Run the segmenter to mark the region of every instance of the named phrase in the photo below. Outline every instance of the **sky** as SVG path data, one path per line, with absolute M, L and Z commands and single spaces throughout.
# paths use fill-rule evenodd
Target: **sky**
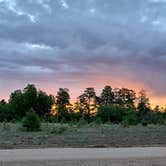
M 81 94 L 86 87 L 94 87 L 99 92 L 105 85 L 109 85 L 120 88 L 125 87 L 138 91 L 142 89 L 146 89 L 153 105 L 158 104 L 162 106 L 166 106 L 166 44 L 166 0 L 72 0 L 0 0 L 0 99 L 9 97 L 10 93 L 17 89 L 22 89 L 29 83 L 35 84 L 39 88 L 55 95 L 58 88 L 69 88 L 72 99 Z

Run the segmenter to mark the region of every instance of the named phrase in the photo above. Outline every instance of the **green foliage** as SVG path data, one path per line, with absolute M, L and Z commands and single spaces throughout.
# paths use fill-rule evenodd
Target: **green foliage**
M 134 91 L 126 88 L 121 88 L 123 89 L 116 88 L 114 91 L 114 95 L 115 101 L 113 101 L 117 104 L 126 108 L 132 108 L 134 107 L 134 103 L 136 98 L 136 95 Z
M 7 122 L 9 121 L 3 121 L 3 130 L 5 130 L 6 131 L 11 129 L 10 125 L 11 124 Z
M 146 91 L 142 90 L 139 92 L 138 103 L 138 107 L 137 108 L 139 112 L 139 115 L 140 119 L 145 119 L 147 115 L 147 114 L 150 110 L 150 105 L 149 100 L 146 95 Z
M 105 86 L 103 90 L 102 89 L 101 98 L 101 104 L 104 105 L 108 105 L 113 104 L 114 100 L 114 94 L 112 90 L 111 86 Z
M 102 121 L 100 117 L 98 118 L 96 118 L 95 123 L 95 124 L 99 125 L 102 124 Z
M 37 97 L 38 94 L 36 93 L 38 93 L 36 88 L 35 85 L 31 84 L 28 84 L 27 87 L 24 88 L 23 93 L 24 100 L 25 104 L 25 109 L 29 110 L 31 108 L 35 109 L 36 107 L 37 99 L 38 95 Z
M 148 125 L 148 121 L 146 120 L 142 120 L 141 123 L 143 126 L 147 126 Z
M 54 134 L 63 134 L 67 129 L 67 127 L 62 125 L 60 126 L 56 126 L 52 129 L 51 133 Z
M 129 127 L 129 121 L 126 119 L 124 119 L 121 123 L 123 127 Z
M 61 120 L 60 121 L 61 125 L 62 124 L 68 123 L 67 122 L 66 118 L 62 116 Z
M 31 108 L 33 108 L 40 117 L 44 118 L 46 114 L 49 114 L 50 112 L 51 107 L 54 102 L 54 97 L 52 96 L 48 96 L 45 92 L 41 91 L 37 91 L 36 87 L 34 85 L 30 85 L 30 84 L 22 90 L 17 90 L 13 92 L 10 96 L 9 102 L 10 108 L 13 112 L 17 120 L 21 120 L 26 114 L 29 110 Z
M 0 122 L 10 122 L 14 120 L 16 118 L 14 113 L 12 109 L 10 108 L 9 104 L 5 103 L 5 104 L 0 103 Z
M 70 96 L 68 92 L 69 90 L 65 88 L 60 88 L 58 92 L 57 91 L 56 101 L 57 107 L 58 105 L 57 116 L 56 114 L 58 122 L 62 122 L 62 120 L 65 121 L 67 120 L 69 115 L 67 109 L 67 105 L 70 104 Z
M 96 107 L 96 101 L 97 103 L 96 98 L 96 93 L 94 88 L 90 87 L 88 88 L 86 88 L 83 94 L 78 97 L 80 105 L 80 110 L 82 110 L 83 115 L 85 115 L 88 119 L 86 120 L 90 120 L 89 119 L 91 115 L 91 112 L 94 108 L 91 107 Z M 92 103 L 91 101 L 93 101 L 93 105 Z
M 70 111 L 68 115 L 70 121 L 73 122 L 78 122 L 83 115 L 82 113 L 78 112 Z
M 83 116 L 79 121 L 77 125 L 79 126 L 83 126 L 88 123 Z
M 23 120 L 22 123 L 23 128 L 27 129 L 25 130 L 28 131 L 39 131 L 41 126 L 40 118 L 39 117 L 33 110 L 32 108 L 30 111 L 31 112 L 26 113 L 26 115 Z
M 39 92 L 38 90 L 38 94 L 37 96 L 35 110 L 37 114 L 41 117 L 43 117 L 49 114 L 50 114 L 51 106 L 53 105 L 54 101 L 54 97 L 50 95 L 49 96 L 44 92 L 40 90 Z
M 62 109 L 66 108 L 66 105 L 71 103 L 69 102 L 70 96 L 68 92 L 69 90 L 66 88 L 60 88 L 58 92 L 57 91 L 56 102 L 59 108 L 64 108 Z
M 105 86 L 100 96 L 96 96 L 95 89 L 91 87 L 85 89 L 84 93 L 77 98 L 78 99 L 73 108 L 70 103 L 70 99 L 69 90 L 64 88 L 60 88 L 58 92 L 55 100 L 54 96 L 50 95 L 42 91 L 36 89 L 35 85 L 29 84 L 22 90 L 18 90 L 14 91 L 11 95 L 8 103 L 4 100 L 0 101 L 0 122 L 6 122 L 19 121 L 26 116 L 29 111 L 31 107 L 37 115 L 44 121 L 53 123 L 57 122 L 74 124 L 83 125 L 87 123 L 97 124 L 106 123 L 120 123 L 124 126 L 135 125 L 139 123 L 145 124 L 155 124 L 166 125 L 166 113 L 161 113 L 160 110 L 164 110 L 164 108 L 162 109 L 158 106 L 155 107 L 153 112 L 150 108 L 149 98 L 146 96 L 146 92 L 142 90 L 139 94 L 138 99 L 138 104 L 137 109 L 135 101 L 136 96 L 134 91 L 126 88 L 119 89 L 119 88 L 112 89 L 111 86 Z M 51 108 L 53 104 L 57 104 L 55 110 L 57 111 L 55 116 L 51 116 Z M 97 113 L 95 112 L 97 109 Z
M 55 119 L 58 119 L 57 123 L 58 122 L 65 123 L 70 120 L 69 115 L 69 113 L 66 108 L 58 108 L 58 114 L 57 113 L 56 117 L 58 116 L 59 117 Z
M 164 125 L 166 123 L 166 119 L 163 115 L 163 113 L 159 112 L 149 111 L 146 115 L 146 117 L 144 117 L 144 120 L 146 120 L 148 124 L 157 124 Z
M 46 122 L 52 123 L 56 123 L 57 121 L 56 116 L 50 115 L 50 117 L 49 115 L 47 119 L 46 120 L 45 118 Z
M 125 115 L 123 107 L 116 105 L 111 105 L 109 106 L 102 106 L 98 108 L 97 117 L 100 118 L 101 118 L 102 122 L 105 122 L 103 123 L 111 121 L 113 123 L 120 123 L 123 119 L 124 113 Z
M 122 124 L 135 125 L 139 124 L 138 123 L 138 117 L 136 111 L 132 109 L 126 109 L 125 112 L 125 116 L 123 116 L 123 119 Z
M 17 90 L 15 91 L 10 95 L 9 104 L 11 109 L 14 113 L 16 117 L 17 120 L 21 120 L 22 118 L 23 117 L 24 117 L 27 111 L 27 106 L 26 108 L 25 102 L 24 95 L 21 90 Z

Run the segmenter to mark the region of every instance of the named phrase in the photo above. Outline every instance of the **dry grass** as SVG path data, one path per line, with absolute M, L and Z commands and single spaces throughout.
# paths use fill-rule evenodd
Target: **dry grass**
M 120 125 L 97 125 L 91 124 L 80 127 L 76 126 L 77 125 L 72 126 L 65 124 L 42 124 L 42 130 L 39 132 L 26 132 L 21 130 L 21 125 L 17 123 L 18 124 L 9 124 L 4 126 L 4 124 L 0 124 L 0 149 L 12 148 L 16 148 L 53 147 L 119 147 L 142 146 L 166 146 L 166 126 L 150 125 L 146 127 L 141 126 L 141 125 L 125 128 Z

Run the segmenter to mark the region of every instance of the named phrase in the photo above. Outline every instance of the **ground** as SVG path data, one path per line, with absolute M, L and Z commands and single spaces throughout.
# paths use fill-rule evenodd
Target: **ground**
M 26 161 L 22 162 L 18 161 L 14 162 L 2 162 L 1 161 L 0 166 L 165 166 L 166 164 L 166 159 L 162 158 L 163 159 L 139 159 L 121 160 L 122 159 L 116 160 L 80 160 L 68 160 L 70 161 L 65 160 L 61 161 L 57 160 L 53 161 Z
M 38 148 L 49 147 L 121 147 L 144 146 L 166 146 L 166 126 L 152 125 L 144 126 L 140 125 L 127 127 L 125 128 L 120 125 L 114 125 L 108 124 L 102 125 L 90 124 L 82 126 L 75 125 L 61 124 L 45 124 L 47 123 L 42 124 L 41 131 L 37 132 L 26 132 L 21 129 L 21 124 L 17 123 L 12 124 L 8 124 L 0 123 L 0 149 L 15 148 L 29 148 L 34 147 Z
M 0 150 L 0 166 L 56 166 L 111 166 L 166 166 L 166 148 L 160 147 L 145 147 L 141 148 L 137 147 L 136 148 L 132 147 L 133 148 L 55 148 L 33 149 L 26 149 L 4 150 Z

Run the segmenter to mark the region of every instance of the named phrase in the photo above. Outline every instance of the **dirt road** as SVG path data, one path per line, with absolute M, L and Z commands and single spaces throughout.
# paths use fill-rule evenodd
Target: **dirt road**
M 47 166 L 69 165 L 73 166 L 77 165 L 84 166 L 99 166 L 103 165 L 106 166 L 111 164 L 113 166 L 140 166 L 138 165 L 145 166 L 143 165 L 150 166 L 166 166 L 166 148 L 158 147 L 146 147 L 144 148 L 90 148 L 70 148 L 36 149 L 28 149 L 6 150 L 0 150 L 0 165 L 7 166 L 13 165 L 14 166 L 30 166 L 34 165 L 39 166 L 49 165 Z

